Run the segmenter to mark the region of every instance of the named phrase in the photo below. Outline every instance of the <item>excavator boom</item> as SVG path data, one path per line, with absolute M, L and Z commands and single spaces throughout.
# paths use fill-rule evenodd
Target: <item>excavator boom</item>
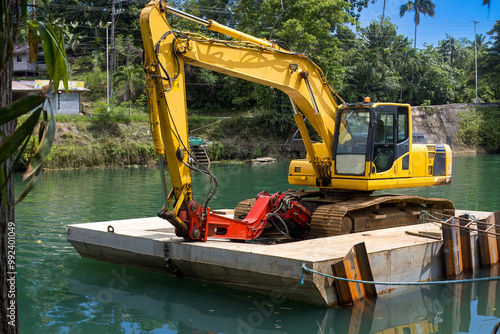
M 212 20 L 206 20 L 167 6 L 164 0 L 156 0 L 149 3 L 141 13 L 140 24 L 144 47 L 148 105 L 155 150 L 162 168 L 165 161 L 168 166 L 173 190 L 167 192 L 163 169 L 164 207 L 159 214 L 175 226 L 179 235 L 192 240 L 204 240 L 208 237 L 222 237 L 234 239 L 254 239 L 266 225 L 286 224 L 308 231 L 312 211 L 302 205 L 301 199 L 291 194 L 259 194 L 253 207 L 244 213 L 249 215 L 243 221 L 229 220 L 213 215 L 207 205 L 216 188 L 216 180 L 207 168 L 202 170 L 193 166 L 189 145 L 184 64 L 207 69 L 278 89 L 288 95 L 292 104 L 295 119 L 307 152 L 307 159 L 291 161 L 289 183 L 299 185 L 307 185 L 320 188 L 323 197 L 340 190 L 368 193 L 374 190 L 450 183 L 451 176 L 451 151 L 447 145 L 413 145 L 411 135 L 411 108 L 404 104 L 367 102 L 347 105 L 332 89 L 321 69 L 305 55 L 283 48 L 279 44 L 252 36 L 220 24 Z M 172 29 L 167 20 L 168 12 L 196 22 L 210 31 L 225 35 L 230 39 L 209 38 L 199 34 Z M 213 178 L 214 189 L 210 191 L 201 206 L 194 202 L 191 170 L 197 170 Z M 313 143 L 306 124 L 306 119 L 321 138 L 321 142 Z

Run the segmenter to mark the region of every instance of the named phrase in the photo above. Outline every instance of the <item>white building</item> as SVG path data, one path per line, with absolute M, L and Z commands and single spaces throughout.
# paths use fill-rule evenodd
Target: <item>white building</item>
M 81 93 L 89 90 L 84 87 L 84 81 L 69 81 L 68 84 L 69 87 L 67 95 L 61 82 L 59 86 L 59 90 L 53 94 L 49 94 L 48 100 L 45 104 L 45 110 L 51 111 L 56 114 L 70 114 L 77 115 L 81 113 Z M 37 80 L 31 81 L 24 80 L 20 81 L 13 81 L 12 86 L 13 100 L 17 100 L 28 95 L 41 92 L 43 86 L 47 86 L 50 80 Z
M 40 73 L 45 73 L 47 70 L 45 62 L 44 64 L 43 56 L 39 57 L 35 63 L 31 64 L 29 62 L 29 45 L 16 45 L 13 50 L 13 75 L 16 77 L 22 76 L 23 77 L 30 77 L 38 75 Z M 39 51 L 39 55 L 43 55 L 43 51 Z

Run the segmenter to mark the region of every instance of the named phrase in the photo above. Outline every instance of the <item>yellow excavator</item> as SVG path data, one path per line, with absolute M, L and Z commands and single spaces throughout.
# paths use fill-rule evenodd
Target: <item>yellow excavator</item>
M 239 240 L 253 240 L 271 230 L 297 238 L 327 236 L 418 223 L 421 210 L 433 212 L 454 211 L 453 203 L 445 199 L 432 199 L 413 196 L 371 196 L 375 190 L 441 185 L 450 184 L 452 167 L 450 146 L 443 144 L 416 144 L 412 142 L 412 122 L 411 107 L 407 104 L 370 102 L 346 103 L 332 89 L 321 69 L 305 55 L 290 50 L 276 43 L 255 37 L 220 24 L 215 21 L 202 19 L 168 6 L 164 0 L 155 0 L 146 5 L 140 16 L 140 24 L 145 53 L 144 68 L 146 75 L 147 99 L 155 151 L 159 157 L 164 195 L 164 206 L 158 215 L 175 226 L 177 235 L 189 240 L 205 240 L 209 237 Z M 290 190 L 270 195 L 264 191 L 255 198 L 243 201 L 236 207 L 234 219 L 212 213 L 207 206 L 217 187 L 217 180 L 203 165 L 195 163 L 190 154 L 184 64 L 200 67 L 279 89 L 289 96 L 294 112 L 294 118 L 307 152 L 306 159 L 290 161 L 288 180 L 291 185 L 314 187 L 318 190 Z M 218 39 L 191 32 L 174 30 L 166 18 L 172 14 L 191 20 L 227 38 Z M 201 205 L 193 201 L 192 169 L 212 177 L 212 188 Z M 167 164 L 172 184 L 171 192 L 167 192 L 164 167 Z M 321 140 L 313 143 L 306 122 L 310 124 Z

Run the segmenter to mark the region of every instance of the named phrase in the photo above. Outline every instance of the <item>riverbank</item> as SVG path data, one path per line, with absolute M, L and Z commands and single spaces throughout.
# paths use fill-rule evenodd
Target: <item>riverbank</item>
M 128 116 L 112 112 L 92 117 L 82 115 L 57 117 L 56 136 L 52 151 L 45 164 L 45 168 L 52 169 L 139 166 L 151 166 L 157 163 L 147 115 L 143 114 Z M 211 115 L 189 115 L 188 120 L 193 136 L 203 138 L 210 143 L 208 147 L 208 154 L 211 161 L 243 161 L 268 156 L 278 158 L 284 157 L 284 145 L 296 129 L 291 115 L 274 115 L 271 111 L 252 114 L 241 113 L 233 117 L 218 117 Z M 446 143 L 451 146 L 454 153 L 473 153 L 494 152 L 500 148 L 500 125 L 496 120 L 500 114 L 500 104 L 477 105 L 473 104 L 452 104 L 448 105 L 413 107 L 413 131 L 424 133 L 429 143 Z M 21 167 L 25 167 L 27 155 Z M 305 154 L 303 149 L 299 154 Z
M 45 169 L 59 169 L 140 166 L 151 166 L 157 164 L 157 157 L 155 153 L 147 115 L 135 116 L 130 117 L 111 113 L 107 115 L 97 115 L 91 116 L 85 115 L 56 117 L 56 134 L 52 150 L 44 165 Z M 280 130 L 272 127 L 264 114 L 250 116 L 244 115 L 233 117 L 221 117 L 193 115 L 189 117 L 189 128 L 197 130 L 193 135 L 202 138 L 208 143 L 208 153 L 211 161 L 244 161 L 267 156 L 276 157 L 281 156 L 279 150 L 290 130 L 284 127 Z M 26 153 L 19 169 L 26 168 L 28 156 Z M 287 125 L 291 128 L 292 124 Z
M 106 332 L 121 332 L 124 328 L 141 332 L 164 331 L 180 328 L 189 333 L 202 331 L 235 332 L 239 324 L 237 318 L 254 325 L 261 315 L 266 323 L 254 329 L 254 333 L 273 333 L 280 330 L 291 334 L 316 333 L 320 323 L 323 332 L 347 333 L 351 319 L 360 319 L 358 309 L 323 308 L 281 300 L 274 307 L 275 313 L 259 313 L 259 305 L 268 305 L 269 298 L 262 295 L 224 288 L 202 282 L 174 278 L 137 269 L 81 258 L 65 239 L 66 225 L 73 224 L 155 216 L 163 204 L 159 168 L 128 168 L 124 169 L 105 169 L 52 171 L 41 175 L 35 188 L 16 208 L 16 215 L 20 221 L 15 231 L 18 242 L 18 290 L 23 299 L 18 313 L 25 332 L 42 333 L 91 331 L 106 326 Z M 376 324 L 372 327 L 381 330 L 394 326 L 415 328 L 415 323 L 427 319 L 444 319 L 440 324 L 442 332 L 452 332 L 451 324 L 457 325 L 455 307 L 472 304 L 471 316 L 462 321 L 470 321 L 471 333 L 489 332 L 500 319 L 493 321 L 491 305 L 500 311 L 500 298 L 495 298 L 494 288 L 486 282 L 471 285 L 473 293 L 457 293 L 453 290 L 425 287 L 413 290 L 411 295 L 393 293 L 377 299 L 375 313 Z M 454 163 L 454 177 L 452 185 L 411 189 L 411 194 L 429 197 L 447 198 L 453 201 L 457 208 L 482 211 L 494 211 L 500 208 L 500 193 L 495 190 L 500 181 L 500 155 L 481 155 L 477 157 L 458 156 Z M 254 196 L 264 189 L 273 192 L 290 188 L 281 163 L 266 164 L 212 165 L 211 170 L 218 178 L 220 188 L 209 206 L 213 208 L 234 208 L 240 200 Z M 194 172 L 195 201 L 202 201 L 210 184 L 210 179 Z M 15 182 L 16 197 L 22 193 L 21 175 L 16 174 Z M 114 233 L 121 233 L 117 226 Z

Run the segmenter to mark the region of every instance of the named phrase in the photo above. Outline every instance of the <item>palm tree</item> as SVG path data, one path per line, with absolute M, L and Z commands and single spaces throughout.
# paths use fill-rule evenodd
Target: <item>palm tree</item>
M 142 68 L 136 65 L 137 66 L 120 66 L 113 75 L 114 83 L 112 84 L 116 87 L 119 83 L 124 82 L 124 102 L 129 101 L 129 109 L 130 107 L 130 98 L 134 90 L 138 87 L 144 87 L 144 77 Z M 131 110 L 129 110 L 129 117 L 131 113 Z
M 483 51 L 490 46 L 491 46 L 491 42 L 490 41 L 486 41 L 486 36 L 482 34 L 476 34 L 476 43 L 478 51 Z M 472 40 L 471 45 L 473 47 L 474 47 L 474 43 Z
M 384 0 L 383 7 L 383 11 L 381 21 L 381 25 L 383 25 L 384 21 L 385 12 L 386 0 Z
M 415 33 L 414 48 L 416 48 L 417 31 L 417 27 L 420 23 L 420 13 L 424 14 L 425 16 L 429 15 L 430 17 L 434 17 L 435 13 L 435 4 L 430 0 L 412 0 L 414 1 L 409 0 L 407 3 L 403 4 L 400 8 L 400 17 L 403 17 L 407 11 L 414 11 L 415 13 L 414 19 L 415 27 Z
M 135 91 L 136 87 L 142 86 L 144 85 L 143 70 L 138 66 L 120 66 L 113 75 L 115 88 L 119 83 L 123 82 L 125 83 L 124 87 L 125 91 L 124 96 L 124 102 L 129 101 L 132 94 Z

